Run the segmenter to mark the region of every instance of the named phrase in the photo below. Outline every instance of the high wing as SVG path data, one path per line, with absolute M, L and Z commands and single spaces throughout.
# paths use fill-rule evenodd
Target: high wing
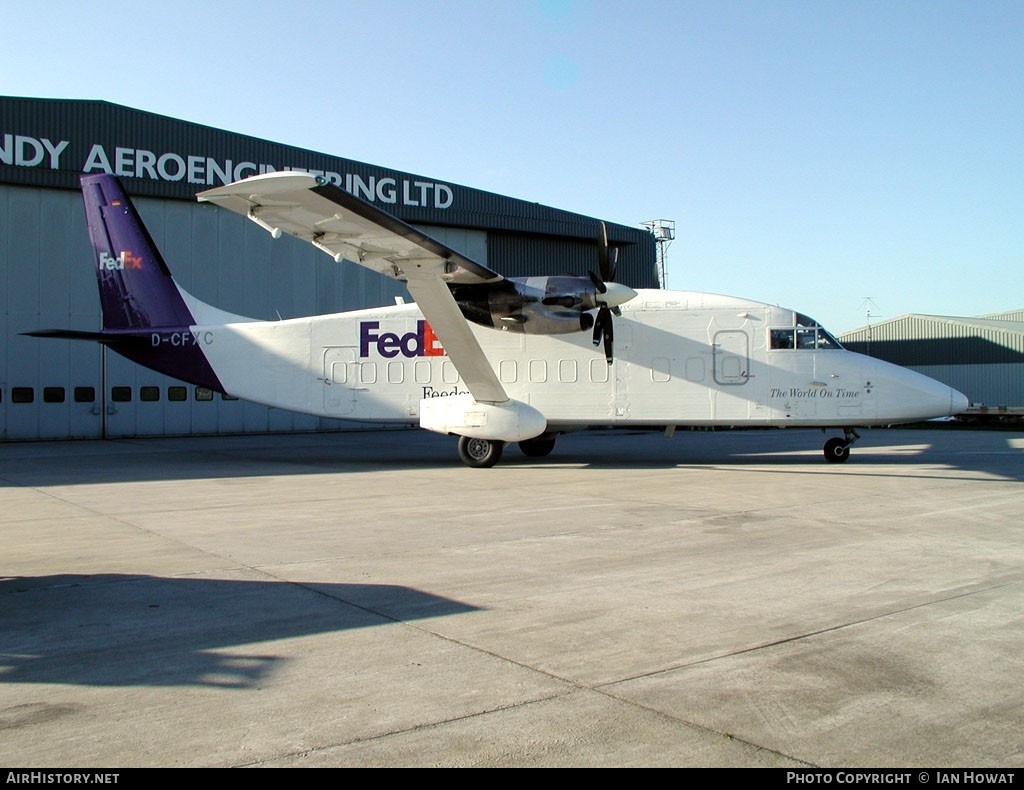
M 213 203 L 247 217 L 278 238 L 285 233 L 307 241 L 339 261 L 347 259 L 405 283 L 477 402 L 503 403 L 509 400 L 447 285 L 500 283 L 502 275 L 464 256 L 390 214 L 313 175 L 293 172 L 275 172 L 256 176 L 197 194 L 198 201 Z

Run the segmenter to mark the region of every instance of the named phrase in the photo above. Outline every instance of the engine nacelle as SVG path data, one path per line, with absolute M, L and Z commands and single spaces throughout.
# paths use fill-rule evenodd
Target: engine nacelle
M 545 335 L 564 334 L 586 331 L 594 326 L 594 318 L 590 313 L 556 309 L 537 304 L 525 305 L 515 316 L 502 316 L 495 319 L 493 327 L 505 330 L 527 334 L 541 334 Z
M 470 394 L 464 394 L 424 399 L 420 401 L 420 427 L 442 434 L 455 434 L 472 438 L 511 442 L 531 439 L 545 432 L 548 422 L 542 413 L 528 404 L 514 400 L 498 404 L 476 402 Z
M 509 278 L 496 284 L 457 286 L 451 290 L 463 314 L 468 320 L 481 325 L 518 333 L 551 335 L 587 331 L 594 326 L 594 317 L 586 311 L 598 307 L 596 288 L 589 278 L 565 276 Z

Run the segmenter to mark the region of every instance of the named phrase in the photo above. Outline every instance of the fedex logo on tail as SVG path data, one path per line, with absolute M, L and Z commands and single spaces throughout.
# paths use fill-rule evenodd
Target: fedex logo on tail
M 122 251 L 118 257 L 113 257 L 105 251 L 100 251 L 98 266 L 99 270 L 122 270 L 131 269 L 142 270 L 142 256 L 134 256 L 130 250 L 127 251 Z
M 436 335 L 427 322 L 421 319 L 417 323 L 417 330 L 400 335 L 392 332 L 378 333 L 380 321 L 368 321 L 360 322 L 360 349 L 359 356 L 362 358 L 370 356 L 370 347 L 374 347 L 380 356 L 386 358 L 394 358 L 400 354 L 407 358 L 444 356 L 445 352 Z

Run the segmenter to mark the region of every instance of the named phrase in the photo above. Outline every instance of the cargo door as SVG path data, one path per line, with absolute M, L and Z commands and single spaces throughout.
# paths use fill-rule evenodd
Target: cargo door
M 716 421 L 742 423 L 749 418 L 750 403 L 746 385 L 749 379 L 749 338 L 744 330 L 722 330 L 714 333 L 712 346 L 713 354 L 713 378 L 716 385 L 712 390 L 713 417 Z
M 749 377 L 749 339 L 747 333 L 741 330 L 723 330 L 716 333 L 713 340 L 714 372 L 714 379 L 716 383 L 728 386 L 737 386 L 747 384 Z

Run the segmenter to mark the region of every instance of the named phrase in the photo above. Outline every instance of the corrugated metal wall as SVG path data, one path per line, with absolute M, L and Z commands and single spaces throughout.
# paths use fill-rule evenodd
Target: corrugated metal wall
M 971 402 L 989 405 L 1024 406 L 1024 323 L 987 318 L 966 318 L 920 315 L 909 315 L 841 335 L 839 339 L 848 349 L 910 368 L 950 385 L 967 395 Z
M 978 318 L 991 319 L 997 320 L 1020 322 L 1024 323 L 1024 309 L 1019 310 L 1015 310 L 983 315 Z
M 980 404 L 992 407 L 999 406 L 1024 407 L 1024 364 L 1012 363 L 1011 364 L 949 365 L 921 365 L 907 366 L 914 370 L 951 386 L 966 395 L 972 404 Z
M 539 273 L 584 276 L 590 271 L 598 272 L 599 265 L 597 240 L 552 239 L 491 231 L 487 237 L 489 265 L 506 276 L 519 277 L 531 276 Z M 636 245 L 620 246 L 617 261 L 616 281 L 638 288 L 658 288 L 657 273 L 649 264 L 648 250 Z
M 840 336 L 841 342 L 850 349 L 865 353 L 870 349 L 870 355 L 903 365 L 958 365 L 1024 362 L 1024 323 L 1015 327 L 1013 323 L 990 320 L 910 315 L 867 328 L 862 328 Z
M 599 220 L 536 203 L 331 155 L 301 149 L 99 101 L 51 100 L 0 96 L 0 183 L 76 189 L 81 172 L 113 172 L 122 177 L 130 194 L 193 201 L 197 192 L 262 170 L 302 169 L 323 174 L 411 224 L 509 232 L 543 237 L 596 240 Z M 655 248 L 651 234 L 640 228 L 608 223 L 610 237 L 633 250 L 621 268 L 620 281 L 637 287 L 656 282 Z M 558 258 L 553 249 L 538 260 Z M 530 274 L 562 273 L 532 270 Z

